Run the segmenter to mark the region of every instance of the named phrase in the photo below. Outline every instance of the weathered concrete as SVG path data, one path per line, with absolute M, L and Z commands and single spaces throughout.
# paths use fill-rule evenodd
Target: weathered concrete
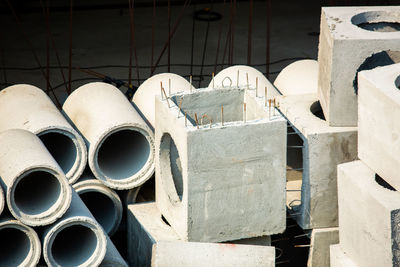
M 4 88 L 0 95 L 0 114 L 4 114 L 0 119 L 0 132 L 10 129 L 22 129 L 27 130 L 39 136 L 46 147 L 55 159 L 72 185 L 81 175 L 87 163 L 87 150 L 83 139 L 72 127 L 63 116 L 47 95 L 40 89 L 34 86 L 25 84 L 20 84 Z
M 307 266 L 312 267 L 330 267 L 330 246 L 334 244 L 339 244 L 339 229 L 336 227 L 333 228 L 329 228 L 313 229 L 311 235 L 311 240 L 309 254 L 308 262 Z
M 274 81 L 274 86 L 284 95 L 293 95 L 314 93 L 318 93 L 318 62 L 315 60 L 299 60 L 290 64 L 283 69 L 281 71 Z
M 160 95 L 161 91 L 161 83 L 168 97 L 173 94 L 184 91 L 190 91 L 190 89 L 194 90 L 195 88 L 184 78 L 176 74 L 170 73 L 161 73 L 153 76 L 147 79 L 140 85 L 133 97 L 132 102 L 136 107 L 141 114 L 146 120 L 148 124 L 154 128 L 155 122 L 155 104 L 154 100 L 156 95 Z
M 170 109 L 166 100 L 156 99 L 156 197 L 157 205 L 161 212 L 183 240 L 217 242 L 275 234 L 284 231 L 286 222 L 285 200 L 286 138 L 286 121 L 277 113 L 269 118 L 268 108 L 263 109 L 264 97 L 255 97 L 255 90 L 244 88 L 214 89 L 197 89 L 193 94 L 186 93 L 178 94 L 169 101 Z M 224 125 L 221 124 L 221 104 L 224 111 Z M 197 113 L 199 128 L 196 125 L 194 113 Z M 243 103 L 247 103 L 247 110 L 243 113 Z M 182 98 L 182 111 L 178 113 Z M 185 121 L 185 111 L 188 117 Z M 210 127 L 210 120 L 214 120 Z M 203 114 L 207 115 L 203 120 Z
M 103 228 L 108 235 L 111 236 L 116 232 L 121 222 L 123 210 L 121 201 L 117 193 L 113 190 L 107 187 L 100 181 L 96 179 L 91 175 L 87 174 L 80 178 L 78 182 L 73 185 L 73 187 L 89 210 L 96 220 Z
M 400 32 L 391 30 L 390 23 L 400 23 L 400 6 L 381 7 L 322 7 L 318 58 L 319 64 L 318 94 L 324 113 L 328 121 L 331 126 L 357 126 L 357 96 L 355 92 L 356 78 L 358 69 L 368 67 L 362 65 L 366 59 L 374 54 L 384 51 L 400 51 Z M 383 55 L 389 60 L 378 59 L 369 68 L 385 65 L 395 62 L 387 56 Z
M 212 267 L 223 266 L 256 266 L 271 267 L 275 266 L 275 248 L 267 246 L 238 245 L 232 244 L 226 244 L 204 243 L 194 242 L 172 241 L 161 241 L 153 244 L 153 249 L 152 262 L 151 266 L 156 267 L 181 267 L 188 266 L 197 267 L 208 266 Z
M 118 251 L 108 236 L 106 236 L 107 240 L 107 250 L 103 260 L 99 266 L 102 267 L 128 267 L 128 265 L 127 264 Z
M 109 84 L 98 82 L 94 82 L 82 86 L 77 89 L 68 97 L 63 106 L 63 110 L 65 113 L 84 137 L 88 147 L 88 157 L 89 165 L 94 175 L 105 184 L 109 187 L 120 190 L 133 188 L 142 184 L 154 174 L 154 150 L 153 133 L 141 117 L 132 106 L 120 90 Z
M 37 226 L 46 225 L 52 223 L 62 216 L 68 208 L 71 202 L 71 189 L 65 176 L 59 166 L 50 154 L 44 145 L 36 135 L 28 131 L 19 129 L 5 131 L 0 133 L 0 182 L 6 193 L 7 204 L 12 215 L 23 223 L 32 226 Z
M 359 133 L 358 137 L 359 157 L 364 163 L 388 182 L 392 186 L 400 191 L 400 176 L 398 170 L 400 163 L 399 152 L 400 154 L 400 124 L 398 119 L 400 115 L 400 99 L 399 84 L 400 64 L 393 65 L 374 69 L 375 70 L 359 72 Z
M 330 267 L 358 267 L 358 265 L 353 262 L 343 251 L 340 246 L 340 244 L 330 245 Z
M 316 94 L 301 95 L 283 96 L 278 98 L 279 105 L 279 109 L 294 127 L 294 129 L 304 141 L 303 147 L 288 147 L 288 158 L 291 150 L 302 149 L 302 157 L 297 155 L 302 162 L 302 173 L 301 204 L 297 202 L 293 202 L 290 210 L 300 226 L 304 229 L 334 227 L 338 227 L 337 196 L 337 164 L 351 161 L 357 158 L 357 127 L 330 127 L 326 121 L 313 114 L 321 115 L 321 110 L 318 104 L 318 99 Z
M 338 192 L 339 214 L 339 228 L 340 246 L 347 256 L 360 266 L 366 267 L 379 266 L 399 266 L 400 262 L 399 244 L 400 230 L 400 192 L 387 189 L 385 185 L 380 181 L 376 179 L 376 174 L 361 161 L 354 161 L 354 162 L 343 164 L 338 166 Z
M 43 256 L 48 266 L 98 266 L 103 260 L 105 256 L 107 248 L 107 239 L 103 229 L 95 220 L 76 192 L 72 189 L 72 201 L 70 207 L 63 217 L 55 223 L 45 228 L 42 233 Z
M 40 259 L 41 253 L 41 246 L 39 238 L 36 232 L 31 228 L 16 220 L 5 217 L 1 217 L 0 220 L 0 255 L 1 253 L 0 262 L 0 266 L 8 267 L 9 266 L 20 266 L 33 267 L 37 265 Z

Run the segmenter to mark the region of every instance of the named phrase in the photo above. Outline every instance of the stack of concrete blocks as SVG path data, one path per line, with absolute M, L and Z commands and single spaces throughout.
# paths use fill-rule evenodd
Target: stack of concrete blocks
M 371 70 L 360 72 L 358 78 L 359 91 L 358 100 L 358 119 L 359 133 L 358 143 L 360 160 L 338 166 L 339 214 L 339 222 L 340 244 L 331 248 L 331 257 L 338 259 L 330 266 L 398 266 L 400 262 L 400 223 L 400 187 L 399 176 L 396 169 L 400 160 L 398 153 L 400 149 L 398 138 L 400 134 L 400 127 L 396 119 L 400 105 L 399 77 L 400 73 L 400 63 Z

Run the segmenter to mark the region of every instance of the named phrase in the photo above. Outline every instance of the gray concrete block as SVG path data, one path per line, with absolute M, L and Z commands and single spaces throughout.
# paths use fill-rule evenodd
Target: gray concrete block
M 400 32 L 391 30 L 390 22 L 400 22 L 400 6 L 395 6 L 381 7 L 322 7 L 321 18 L 319 48 L 318 56 L 319 68 L 318 95 L 327 120 L 331 126 L 357 126 L 357 97 L 354 87 L 354 83 L 356 79 L 357 71 L 367 58 L 377 53 L 384 51 L 400 51 Z M 388 60 L 380 60 L 371 64 L 375 65 L 380 65 L 389 64 L 393 62 L 388 56 Z
M 330 245 L 330 267 L 358 267 L 358 265 L 353 262 L 343 251 L 340 246 L 340 244 Z
M 155 244 L 153 248 L 152 263 L 152 267 L 182 267 L 186 266 L 197 267 L 207 266 L 211 267 L 215 266 L 241 266 L 256 266 L 271 267 L 275 266 L 275 247 L 263 246 L 240 245 L 230 244 L 206 243 L 175 241 L 162 241 Z
M 156 97 L 156 200 L 158 208 L 183 240 L 217 242 L 275 234 L 284 231 L 286 222 L 285 206 L 286 122 L 277 112 L 269 117 L 268 108 L 263 107 L 265 101 L 264 97 L 255 97 L 255 89 L 235 88 L 221 89 L 199 89 L 192 93 L 183 93 L 175 95 L 169 102 Z M 221 123 L 221 108 L 223 104 L 224 124 Z M 196 127 L 195 112 L 200 127 Z M 246 113 L 242 103 L 246 103 Z M 179 113 L 179 104 L 183 108 Z
M 360 161 L 343 164 L 338 166 L 338 192 L 339 214 L 339 227 L 340 245 L 342 249 L 348 256 L 348 257 L 361 266 L 365 267 L 380 266 L 399 266 L 400 262 L 399 238 L 400 236 L 400 192 L 391 190 L 386 188 L 377 182 L 375 173 Z
M 278 98 L 279 108 L 282 113 L 290 122 L 303 140 L 303 148 L 292 147 L 288 147 L 288 157 L 292 153 L 289 149 L 302 149 L 302 156 L 296 154 L 295 156 L 302 160 L 302 170 L 301 201 L 293 201 L 290 211 L 297 221 L 300 226 L 304 229 L 334 227 L 338 227 L 337 194 L 337 185 L 336 181 L 338 164 L 351 161 L 357 158 L 357 127 L 330 127 L 327 122 L 313 114 L 321 111 L 318 105 L 318 99 L 316 94 L 308 94 L 306 95 L 299 95 L 283 96 Z
M 308 262 L 307 266 L 312 267 L 330 267 L 330 245 L 339 243 L 339 230 L 336 226 L 332 228 L 328 228 L 314 229 L 313 228 L 311 236 L 311 246 L 310 246 Z

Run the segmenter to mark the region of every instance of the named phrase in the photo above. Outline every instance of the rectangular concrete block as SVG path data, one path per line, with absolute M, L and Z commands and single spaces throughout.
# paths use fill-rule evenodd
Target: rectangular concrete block
M 340 244 L 330 245 L 330 267 L 361 267 L 354 263 L 343 251 L 340 246 Z
M 313 228 L 311 236 L 311 246 L 310 246 L 308 262 L 307 266 L 312 267 L 330 267 L 330 245 L 339 243 L 339 230 L 336 226 L 332 228 L 328 228 L 314 229 Z
M 400 117 L 400 92 L 398 87 L 400 84 L 400 64 L 393 65 L 377 68 L 373 70 L 360 72 L 358 82 L 359 80 L 359 157 L 363 162 L 392 186 L 400 191 L 400 174 L 397 169 L 400 164 L 400 122 L 398 118 Z
M 156 200 L 158 208 L 181 238 L 186 241 L 219 242 L 268 235 L 283 232 L 286 224 L 285 194 L 286 138 L 286 120 L 272 109 L 271 117 L 268 108 L 264 108 L 264 97 L 255 97 L 255 90 L 245 90 L 245 88 L 227 88 L 225 89 L 198 89 L 191 93 L 187 92 L 175 95 L 168 101 L 156 97 Z M 223 126 L 221 115 L 221 106 L 223 106 Z M 179 113 L 179 105 L 183 109 Z
M 153 250 L 152 263 L 151 267 L 184 267 L 188 266 L 195 267 L 201 267 L 205 266 L 212 267 L 229 266 L 234 267 L 251 266 L 275 267 L 275 247 L 263 246 L 240 245 L 230 244 L 208 243 L 187 242 L 179 241 L 161 241 L 153 245 Z
M 342 249 L 348 256 L 348 257 L 361 266 L 366 267 L 378 266 L 382 267 L 387 266 L 399 266 L 400 262 L 400 192 L 390 190 L 385 182 L 377 177 L 373 171 L 360 161 L 343 164 L 338 166 L 338 191 L 339 213 L 339 229 L 340 245 Z
M 282 96 L 278 98 L 279 108 L 282 113 L 288 120 L 293 127 L 295 131 L 304 142 L 298 146 L 288 145 L 287 150 L 288 160 L 294 161 L 293 157 L 297 158 L 302 164 L 302 168 L 301 199 L 295 200 L 294 198 L 289 205 L 290 211 L 292 215 L 303 229 L 308 229 L 332 227 L 338 227 L 337 194 L 337 165 L 341 163 L 352 161 L 357 158 L 357 127 L 331 127 L 325 120 L 320 118 L 322 113 L 318 102 L 318 98 L 316 94 L 309 94 L 305 95 L 300 95 Z M 298 150 L 302 150 L 301 154 Z
M 374 7 L 355 7 L 322 7 L 321 17 L 319 47 L 318 57 L 319 67 L 318 92 L 322 108 L 330 126 L 357 126 L 357 73 L 359 69 L 371 69 L 377 66 L 387 65 L 398 61 L 398 54 L 393 52 L 400 51 L 400 31 L 392 27 L 391 23 L 400 22 L 400 6 Z

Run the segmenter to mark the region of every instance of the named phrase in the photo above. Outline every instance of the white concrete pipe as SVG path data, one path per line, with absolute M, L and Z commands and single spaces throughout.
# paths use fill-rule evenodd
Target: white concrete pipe
M 272 99 L 280 94 L 275 87 L 270 82 L 261 72 L 254 68 L 249 66 L 241 65 L 236 65 L 224 69 L 219 72 L 211 81 L 207 88 L 215 88 L 234 87 L 239 86 L 243 87 L 247 87 L 251 89 L 257 88 L 257 96 L 261 97 L 265 96 L 265 88 L 267 88 L 267 98 Z
M 15 266 L 33 267 L 38 264 L 41 254 L 41 246 L 39 238 L 37 234 L 33 229 L 14 219 L 4 217 L 0 219 L 0 266 L 6 266 L 4 267 Z
M 1 215 L 5 205 L 5 199 L 3 190 L 1 186 L 1 182 L 0 184 L 0 215 Z
M 124 205 L 128 205 L 138 203 L 155 201 L 155 180 L 154 176 L 145 183 L 139 187 L 134 188 L 127 191 L 125 196 L 124 197 L 125 201 Z
M 184 91 L 194 90 L 195 88 L 184 78 L 176 74 L 170 73 L 161 73 L 153 76 L 147 79 L 144 83 L 140 85 L 133 97 L 132 102 L 142 114 L 142 115 L 153 128 L 155 124 L 155 96 L 161 94 L 161 83 L 168 97 L 173 94 Z
M 86 165 L 87 159 L 87 150 L 83 139 L 73 128 L 67 121 L 48 96 L 40 89 L 34 86 L 25 84 L 20 84 L 4 88 L 0 94 L 0 114 L 5 115 L 0 117 L 0 132 L 9 129 L 24 129 L 37 134 L 55 159 L 72 185 L 81 175 Z
M 78 266 L 82 267 L 87 266 L 99 266 L 105 256 L 107 248 L 107 240 L 106 235 L 102 227 L 98 224 L 82 201 L 74 190 L 72 190 L 72 199 L 71 206 L 62 218 L 52 225 L 46 227 L 42 233 L 43 253 L 44 258 L 48 266 Z
M 299 60 L 285 67 L 279 74 L 275 80 L 274 84 L 283 95 L 293 95 L 304 94 L 317 93 L 318 81 L 318 62 L 315 60 Z
M 107 250 L 104 258 L 101 264 L 100 263 L 100 267 L 128 267 L 127 263 L 125 261 L 120 254 L 108 236 L 107 237 Z
M 71 202 L 71 188 L 64 174 L 57 163 L 49 153 L 46 148 L 37 136 L 28 131 L 19 129 L 13 129 L 0 133 L 0 181 L 6 193 L 7 204 L 10 211 L 15 218 L 30 226 L 40 226 L 47 225 L 54 222 L 64 214 L 68 208 Z
M 118 228 L 121 222 L 123 210 L 121 201 L 118 195 L 115 191 L 111 189 L 106 186 L 101 182 L 94 177 L 89 175 L 85 175 L 80 178 L 78 182 L 73 185 L 73 187 L 91 213 L 97 221 L 103 228 L 108 235 L 112 236 Z
M 88 146 L 88 160 L 91 170 L 96 177 L 109 187 L 120 190 L 129 189 L 133 188 L 142 184 L 151 177 L 154 172 L 154 142 L 153 133 L 141 117 L 122 93 L 122 92 L 110 84 L 99 82 L 87 84 L 78 88 L 68 97 L 63 106 L 63 110 L 84 137 Z

